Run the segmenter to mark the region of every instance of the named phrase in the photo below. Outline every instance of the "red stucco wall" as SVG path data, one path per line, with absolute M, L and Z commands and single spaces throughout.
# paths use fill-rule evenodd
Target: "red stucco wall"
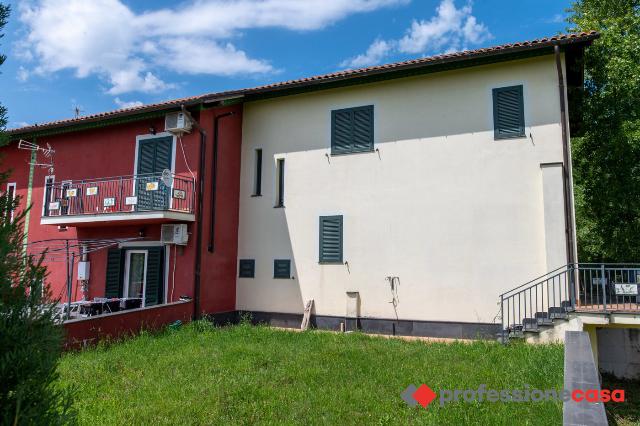
M 235 278 L 236 270 L 242 105 L 232 107 L 204 110 L 195 116 L 207 133 L 205 165 L 206 180 L 204 197 L 201 296 L 201 308 L 204 313 L 235 310 Z M 48 142 L 54 150 L 55 181 L 129 175 L 134 174 L 136 136 L 149 134 L 151 125 L 160 133 L 164 128 L 163 117 L 40 138 L 35 142 L 44 147 Z M 144 224 L 120 222 L 94 227 L 69 228 L 61 233 L 57 226 L 40 224 L 42 211 L 45 176 L 49 174 L 47 169 L 35 167 L 28 237 L 29 242 L 57 238 L 117 238 L 138 237 L 142 231 L 147 241 L 159 241 L 161 224 Z M 171 246 L 167 302 L 174 301 L 183 295 L 194 297 L 194 270 L 196 247 L 196 223 L 189 223 L 189 244 L 184 247 Z M 30 152 L 18 150 L 13 143 L 0 149 L 2 160 L 1 169 L 12 168 L 11 181 L 17 184 L 16 193 L 22 197 L 22 208 L 26 207 Z M 218 191 L 217 195 L 215 252 L 210 254 L 207 250 L 210 223 L 211 183 L 213 150 L 213 129 L 214 115 L 234 111 L 232 116 L 220 120 L 218 148 Z M 104 296 L 107 250 L 90 254 L 91 270 L 89 284 L 89 298 Z M 65 264 L 61 262 L 47 264 L 48 277 L 54 296 L 66 302 Z M 196 192 L 199 169 L 200 135 L 196 130 L 182 138 L 186 158 L 196 178 Z M 178 142 L 175 153 L 175 173 L 185 177 L 191 177 Z M 74 267 L 74 284 L 72 300 L 81 300 L 82 294 L 76 280 L 76 271 Z M 45 161 L 40 155 L 38 161 Z M 175 284 L 173 279 L 175 264 Z M 173 289 L 173 299 L 169 299 Z
M 156 306 L 149 308 L 126 311 L 83 319 L 69 321 L 64 324 L 65 334 L 65 349 L 75 349 L 94 344 L 101 340 L 110 339 L 117 339 L 138 333 L 142 330 L 157 330 L 163 326 L 179 320 L 184 323 L 190 320 L 193 310 L 193 301 Z
M 201 286 L 201 307 L 203 312 L 222 312 L 234 310 L 236 297 L 235 280 L 237 265 L 237 243 L 239 212 L 239 191 L 242 120 L 242 108 L 239 106 L 231 108 L 210 110 L 202 114 L 201 122 L 208 132 L 210 142 L 207 146 L 206 159 L 206 189 L 203 200 L 205 214 L 203 218 L 202 279 Z M 219 119 L 217 190 L 214 252 L 210 253 L 207 249 L 209 239 L 210 221 L 211 185 L 213 151 L 212 147 L 214 116 L 233 111 L 234 115 Z

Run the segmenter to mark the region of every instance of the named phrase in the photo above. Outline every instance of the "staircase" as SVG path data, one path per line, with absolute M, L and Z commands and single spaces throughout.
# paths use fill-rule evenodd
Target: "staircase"
M 523 338 L 555 326 L 558 322 L 567 320 L 570 313 L 578 309 L 590 312 L 640 312 L 640 296 L 637 291 L 640 286 L 640 264 L 581 264 L 575 263 L 563 266 L 500 295 L 500 315 L 502 326 L 498 337 L 501 342 L 505 343 L 512 338 Z

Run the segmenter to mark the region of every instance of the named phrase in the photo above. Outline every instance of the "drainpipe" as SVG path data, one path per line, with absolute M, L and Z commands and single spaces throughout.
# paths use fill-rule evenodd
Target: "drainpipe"
M 573 264 L 576 260 L 576 255 L 574 249 L 574 240 L 573 231 L 574 227 L 573 208 L 572 172 L 570 159 L 569 136 L 566 101 L 565 94 L 565 86 L 561 60 L 560 45 L 554 44 L 554 50 L 558 79 L 558 83 L 560 103 L 562 138 L 563 158 L 563 190 L 565 209 L 566 248 L 568 263 Z
M 198 179 L 198 196 L 196 228 L 196 252 L 194 270 L 194 309 L 193 316 L 195 320 L 200 319 L 201 315 L 200 302 L 201 274 L 202 252 L 202 226 L 203 198 L 205 183 L 205 164 L 206 142 L 207 135 L 205 131 L 186 109 L 182 104 L 182 112 L 186 114 L 199 132 L 200 136 L 200 157 Z
M 219 120 L 223 118 L 231 116 L 236 113 L 232 111 L 215 116 L 214 121 L 213 144 L 212 180 L 211 206 L 210 207 L 210 228 L 209 233 L 208 252 L 214 253 L 215 224 L 216 216 L 216 204 L 217 182 L 217 168 L 218 150 L 219 128 Z

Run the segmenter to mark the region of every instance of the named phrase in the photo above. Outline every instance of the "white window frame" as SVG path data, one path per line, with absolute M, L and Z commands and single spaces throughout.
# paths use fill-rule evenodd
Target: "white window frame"
M 11 202 L 16 199 L 16 182 L 11 182 L 6 184 L 6 193 L 9 194 L 9 189 L 13 187 L 13 193 L 12 197 Z M 14 213 L 15 209 L 11 207 L 10 218 L 10 222 L 13 222 L 14 218 Z
M 144 264 L 142 296 L 141 307 L 145 307 L 146 289 L 146 283 L 148 264 L 148 250 L 139 250 L 133 249 L 131 250 L 125 250 L 125 263 L 123 291 L 123 297 L 128 298 L 129 289 L 130 281 L 129 283 L 130 276 L 131 258 L 131 254 L 138 254 L 143 253 L 145 256 L 145 260 Z
M 41 216 L 44 217 L 46 208 L 44 207 L 48 204 L 52 201 L 46 199 L 47 189 L 47 184 L 50 180 L 51 184 L 55 184 L 55 175 L 47 175 L 45 177 L 43 189 L 43 196 L 42 211 Z
M 168 303 L 169 276 L 170 270 L 170 258 L 171 254 L 170 245 L 162 243 L 161 241 L 133 241 L 135 242 L 119 243 L 117 247 L 125 251 L 137 247 L 164 247 L 165 251 L 165 257 L 164 284 L 163 282 L 164 288 L 162 304 Z

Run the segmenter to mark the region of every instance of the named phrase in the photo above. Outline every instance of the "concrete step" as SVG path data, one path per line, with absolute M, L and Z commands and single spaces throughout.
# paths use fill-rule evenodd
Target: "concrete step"
M 566 312 L 571 312 L 575 310 L 571 301 L 568 301 L 566 300 L 561 302 L 561 307 L 565 309 Z
M 524 333 L 521 331 L 513 331 L 508 334 L 508 339 L 519 339 L 524 338 Z
M 539 332 L 539 326 L 538 319 L 534 318 L 524 318 L 523 321 L 523 331 L 526 332 Z
M 549 316 L 548 312 L 537 312 L 533 315 L 537 321 L 538 325 L 553 325 L 553 321 Z
M 561 307 L 553 307 L 549 308 L 549 318 L 553 320 L 556 319 L 567 319 L 568 317 L 567 313 L 565 308 Z

